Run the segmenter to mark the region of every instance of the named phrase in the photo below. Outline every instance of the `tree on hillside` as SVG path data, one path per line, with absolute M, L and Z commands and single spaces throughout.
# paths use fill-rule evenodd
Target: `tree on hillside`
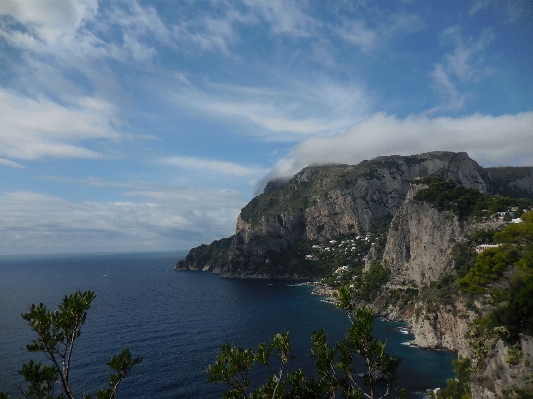
M 51 311 L 42 303 L 32 305 L 29 313 L 21 314 L 38 337 L 25 347 L 30 352 L 42 352 L 49 361 L 51 365 L 45 365 L 32 361 L 23 364 L 19 372 L 24 378 L 28 384 L 27 391 L 21 390 L 23 397 L 29 399 L 76 399 L 70 381 L 71 363 L 75 341 L 80 337 L 82 326 L 85 322 L 88 311 L 95 297 L 94 292 L 90 291 L 78 292 L 65 296 L 62 303 L 58 305 L 58 310 Z M 126 347 L 119 355 L 111 357 L 110 361 L 106 363 L 113 371 L 109 378 L 108 389 L 101 389 L 96 392 L 96 399 L 116 399 L 118 386 L 129 372 L 131 368 L 142 361 L 141 357 L 132 358 L 130 350 Z M 9 399 L 9 393 L 0 393 L 0 399 Z M 61 387 L 61 392 L 56 395 L 55 392 L 58 381 Z M 92 395 L 83 395 L 83 399 L 90 399 Z
M 288 332 L 276 334 L 270 344 L 263 343 L 258 346 L 257 350 L 238 348 L 229 344 L 223 345 L 215 363 L 207 368 L 208 382 L 227 384 L 230 389 L 221 397 L 226 398 L 270 398 L 274 399 L 285 398 L 334 398 L 339 396 L 352 399 L 387 397 L 396 383 L 397 369 L 402 359 L 385 353 L 386 342 L 371 335 L 374 324 L 374 311 L 370 308 L 355 309 L 350 291 L 344 287 L 338 291 L 338 306 L 345 310 L 350 320 L 351 324 L 343 341 L 330 347 L 324 330 L 312 333 L 311 357 L 315 359 L 316 378 L 308 379 L 303 370 L 287 371 L 287 364 L 294 358 Z M 95 296 L 92 291 L 78 292 L 64 297 L 57 311 L 51 311 L 41 303 L 32 305 L 29 313 L 22 315 L 38 337 L 27 346 L 27 351 L 43 353 L 50 362 L 47 366 L 33 361 L 23 364 L 19 372 L 29 385 L 25 391 L 20 389 L 25 399 L 76 399 L 70 383 L 71 362 L 75 341 L 81 336 L 81 327 L 85 323 L 87 312 Z M 114 370 L 110 376 L 108 389 L 99 389 L 95 395 L 95 399 L 113 399 L 117 397 L 117 388 L 133 366 L 141 362 L 141 357 L 132 358 L 129 349 L 125 349 L 117 356 L 112 356 L 107 364 Z M 269 371 L 267 382 L 251 391 L 250 372 L 258 362 Z M 363 357 L 365 370 L 355 370 L 354 361 L 356 356 Z M 0 399 L 9 399 L 9 393 L 0 393 Z M 91 399 L 92 395 L 81 395 L 82 399 Z M 400 396 L 405 397 L 405 391 L 399 388 Z M 382 389 L 376 389 L 378 383 L 382 383 Z M 61 392 L 55 392 L 59 385 Z
M 207 367 L 208 382 L 225 384 L 230 388 L 221 398 L 231 399 L 330 398 L 341 397 L 353 399 L 367 398 L 371 399 L 387 397 L 391 392 L 391 388 L 395 385 L 398 367 L 402 359 L 385 353 L 386 342 L 371 335 L 374 324 L 374 311 L 368 307 L 355 309 L 350 292 L 345 286 L 338 291 L 338 306 L 345 310 L 350 320 L 351 324 L 343 341 L 330 348 L 324 330 L 312 332 L 312 342 L 311 357 L 315 359 L 316 373 L 317 377 L 309 380 L 302 369 L 286 372 L 287 365 L 294 357 L 291 353 L 292 345 L 287 331 L 276 335 L 270 344 L 263 343 L 259 345 L 256 351 L 250 348 L 245 349 L 225 344 L 217 355 L 216 363 Z M 258 363 L 268 370 L 269 374 L 266 383 L 253 389 L 250 388 L 251 382 L 250 373 L 255 367 Z M 356 355 L 364 358 L 365 370 L 356 370 L 353 362 Z M 378 382 L 384 386 L 380 393 L 376 390 Z M 401 397 L 405 397 L 405 390 L 399 389 Z

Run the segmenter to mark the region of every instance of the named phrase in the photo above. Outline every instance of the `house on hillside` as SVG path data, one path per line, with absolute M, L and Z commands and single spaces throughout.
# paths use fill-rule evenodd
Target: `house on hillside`
M 480 254 L 481 253 L 485 250 L 491 248 L 495 248 L 499 246 L 501 244 L 482 244 L 475 247 L 476 253 Z

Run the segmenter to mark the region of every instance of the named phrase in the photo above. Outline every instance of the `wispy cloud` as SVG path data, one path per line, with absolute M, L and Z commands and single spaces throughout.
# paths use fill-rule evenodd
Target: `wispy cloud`
M 87 20 L 92 18 L 96 15 L 98 8 L 97 0 L 84 0 L 80 1 L 72 0 L 26 0 L 22 2 L 15 0 L 3 0 L 0 10 L 0 15 L 9 15 L 27 26 L 30 31 L 25 37 L 18 30 L 20 44 L 24 44 L 24 38 L 29 39 L 40 40 L 44 43 L 50 44 L 57 40 L 61 35 L 71 35 Z
M 468 14 L 473 17 L 482 12 L 491 12 L 497 15 L 501 18 L 502 14 L 510 23 L 519 20 L 530 22 L 533 15 L 533 7 L 530 1 L 490 0 L 475 0 Z
M 181 168 L 200 170 L 207 173 L 222 174 L 228 174 L 243 177 L 257 177 L 264 174 L 268 171 L 267 169 L 258 167 L 253 165 L 242 165 L 230 162 L 201 158 L 182 156 L 172 156 L 170 157 L 165 157 L 160 160 L 160 164 L 175 166 Z
M 439 150 L 446 151 L 466 151 L 474 159 L 484 166 L 493 166 L 502 165 L 523 166 L 533 164 L 533 111 L 512 115 L 493 116 L 476 114 L 459 118 L 444 117 L 430 118 L 424 115 L 412 115 L 404 119 L 382 113 L 375 114 L 369 119 L 355 125 L 344 133 L 324 138 L 310 138 L 295 146 L 289 156 L 279 162 L 275 169 L 262 183 L 271 178 L 283 176 L 291 176 L 306 166 L 317 164 L 339 163 L 354 164 L 380 155 L 409 155 Z
M 356 84 L 349 84 L 325 80 L 319 80 L 310 85 L 304 80 L 286 78 L 286 85 L 282 88 L 263 88 L 224 84 L 208 83 L 202 86 L 193 86 L 189 81 L 187 85 L 180 84 L 168 95 L 181 106 L 180 107 L 193 109 L 209 118 L 230 119 L 233 127 L 242 126 L 241 130 L 242 134 L 260 137 L 267 141 L 294 141 L 310 135 L 328 135 L 345 129 L 365 115 L 373 100 Z M 250 123 L 256 126 L 250 129 Z
M 490 75 L 492 70 L 484 65 L 484 59 L 486 50 L 494 39 L 494 35 L 490 29 L 485 29 L 477 39 L 471 37 L 464 41 L 462 36 L 460 26 L 455 26 L 445 29 L 441 34 L 441 44 L 444 46 L 452 46 L 454 50 L 445 54 L 443 63 L 434 64 L 434 69 L 431 75 L 435 89 L 441 94 L 442 103 L 428 112 L 434 112 L 446 110 L 458 110 L 462 109 L 468 96 L 469 95 L 459 88 L 463 88 L 467 83 L 476 82 Z
M 153 189 L 155 184 L 138 180 L 122 182 L 99 178 L 94 176 L 88 176 L 81 178 L 73 178 L 64 176 L 48 175 L 37 175 L 37 179 L 52 181 L 63 184 L 79 184 L 93 187 L 104 188 L 118 188 Z
M 6 0 L 0 15 L 10 16 L 23 25 L 24 29 L 5 21 L 0 26 L 0 36 L 12 46 L 20 48 L 39 56 L 52 55 L 68 65 L 79 65 L 80 60 L 112 59 L 123 61 L 134 60 L 138 62 L 152 58 L 157 51 L 145 42 L 148 37 L 156 38 L 159 43 L 172 47 L 174 46 L 169 28 L 162 22 L 154 8 L 149 6 L 143 7 L 135 0 L 127 2 L 118 2 L 109 7 L 99 8 L 97 0 L 30 0 L 22 2 Z M 106 32 L 116 27 L 120 28 L 120 40 L 112 40 Z
M 425 25 L 421 18 L 415 14 L 403 13 L 392 13 L 387 15 L 379 14 L 366 19 L 362 18 L 342 18 L 339 24 L 331 26 L 331 30 L 340 37 L 358 47 L 362 52 L 367 53 L 375 50 L 388 48 L 386 47 L 398 37 L 414 33 L 423 29 Z M 376 21 L 373 23 L 368 21 Z
M 308 37 L 316 35 L 321 24 L 302 9 L 302 3 L 291 0 L 272 0 L 267 2 L 260 0 L 244 0 L 244 3 L 252 9 L 253 13 L 266 21 L 270 25 L 272 33 L 277 34 L 285 35 L 293 37 Z
M 337 28 L 336 30 L 339 36 L 361 48 L 362 51 L 367 52 L 374 49 L 378 40 L 377 34 L 372 30 L 367 28 L 364 20 L 345 20 L 342 25 Z
M 9 158 L 33 160 L 50 157 L 55 158 L 102 158 L 104 153 L 86 147 L 77 143 L 93 140 L 121 140 L 122 136 L 116 127 L 120 122 L 115 113 L 115 109 L 111 104 L 88 97 L 77 99 L 75 104 L 61 105 L 44 96 L 34 98 L 18 95 L 11 91 L 0 89 L 0 97 L 2 117 L 2 125 L 0 154 Z
M 228 4 L 220 3 L 225 9 L 221 17 L 215 17 L 211 15 L 201 15 L 196 18 L 179 21 L 171 27 L 173 37 L 177 42 L 189 49 L 208 51 L 220 51 L 225 54 L 230 54 L 230 47 L 238 41 L 239 37 L 235 25 L 240 24 L 254 24 L 259 21 L 251 14 L 244 14 Z
M 223 190 L 204 188 L 169 188 L 159 191 L 133 191 L 128 194 L 129 199 L 123 201 L 105 202 L 86 201 L 79 203 L 56 197 L 23 191 L 0 194 L 0 224 L 2 228 L 0 232 L 0 254 L 23 253 L 154 250 L 169 249 L 186 249 L 201 243 L 208 243 L 223 236 L 230 236 L 234 231 L 236 217 L 244 202 L 239 193 L 231 190 Z
M 447 110 L 457 111 L 463 108 L 466 100 L 466 95 L 460 93 L 456 86 L 452 81 L 449 74 L 445 70 L 443 64 L 436 64 L 431 75 L 433 81 L 433 85 L 436 91 L 441 95 L 442 103 L 438 106 L 428 110 L 428 113 L 434 113 L 438 111 Z
M 0 165 L 2 165 L 13 168 L 21 169 L 26 168 L 26 166 L 10 160 L 2 158 L 0 158 Z

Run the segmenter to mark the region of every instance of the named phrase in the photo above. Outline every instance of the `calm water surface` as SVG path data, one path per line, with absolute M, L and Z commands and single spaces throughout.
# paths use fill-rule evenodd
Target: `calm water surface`
M 17 372 L 22 362 L 32 358 L 39 359 L 37 354 L 29 355 L 23 347 L 34 337 L 20 314 L 27 311 L 31 303 L 42 302 L 53 308 L 66 294 L 79 290 L 93 290 L 97 294 L 74 353 L 73 385 L 81 392 L 91 393 L 107 384 L 108 371 L 105 362 L 124 347 L 129 347 L 133 354 L 143 356 L 143 362 L 134 368 L 121 387 L 120 396 L 124 398 L 219 398 L 222 391 L 220 386 L 205 383 L 205 367 L 213 362 L 220 346 L 228 341 L 238 346 L 255 346 L 283 330 L 288 330 L 294 345 L 295 367 L 314 367 L 309 356 L 311 331 L 324 328 L 332 342 L 342 339 L 349 322 L 344 313 L 311 294 L 310 287 L 291 287 L 287 281 L 245 280 L 222 279 L 209 273 L 172 271 L 175 262 L 186 254 L 182 251 L 157 253 L 68 255 L 51 255 L 0 257 L 0 391 L 8 390 L 15 394 L 22 381 Z M 404 345 L 412 336 L 399 333 L 397 328 L 400 324 L 376 320 L 375 334 L 388 340 L 388 352 L 404 357 L 399 373 L 401 385 L 408 389 L 411 397 L 421 397 L 426 388 L 444 387 L 445 379 L 453 376 L 451 364 L 454 354 L 438 351 L 428 351 Z

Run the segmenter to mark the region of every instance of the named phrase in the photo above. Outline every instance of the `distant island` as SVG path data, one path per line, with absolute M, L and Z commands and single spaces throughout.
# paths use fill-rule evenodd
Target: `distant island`
M 185 259 L 178 261 L 174 270 L 199 270 L 208 271 L 230 278 L 269 278 L 302 279 L 314 281 L 318 291 L 327 295 L 340 286 L 348 286 L 362 304 L 372 304 L 379 315 L 389 319 L 406 321 L 415 338 L 412 344 L 425 348 L 439 348 L 458 352 L 460 360 L 456 364 L 457 380 L 448 387 L 447 395 L 464 391 L 474 398 L 516 397 L 533 391 L 533 303 L 533 167 L 507 167 L 483 168 L 465 153 L 431 152 L 412 156 L 383 156 L 354 165 L 328 165 L 307 167 L 290 179 L 270 181 L 262 193 L 248 202 L 238 217 L 235 235 L 193 248 Z

